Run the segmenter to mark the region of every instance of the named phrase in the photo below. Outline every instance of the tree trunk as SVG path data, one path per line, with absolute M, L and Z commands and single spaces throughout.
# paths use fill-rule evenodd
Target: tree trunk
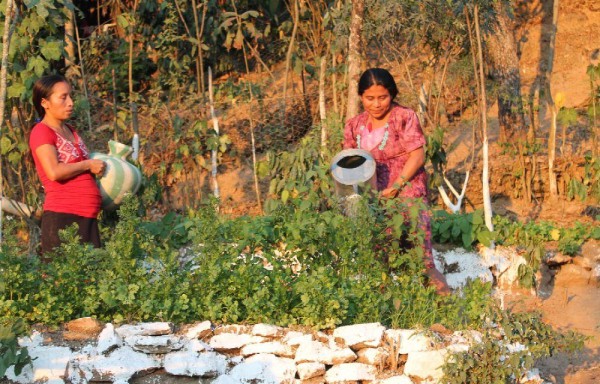
M 504 0 L 495 2 L 494 7 L 497 17 L 491 31 L 485 38 L 486 55 L 491 65 L 491 74 L 498 83 L 498 114 L 500 129 L 500 140 L 507 141 L 524 135 L 525 129 L 525 123 L 521 93 L 519 66 L 516 41 L 513 32 L 515 30 L 514 23 L 509 14 L 509 5 Z
M 74 66 L 76 61 L 75 46 L 75 16 L 74 12 L 70 12 L 69 20 L 65 24 L 65 51 L 66 55 L 65 60 L 66 73 L 70 76 L 74 70 Z
M 363 20 L 365 8 L 365 4 L 364 0 L 352 0 L 352 10 L 350 24 L 350 28 L 348 52 L 348 95 L 347 100 L 346 121 L 359 113 L 360 99 L 358 93 L 358 83 L 360 75 L 362 55 L 362 46 L 361 42 L 362 38 Z
M 285 116 L 286 103 L 288 79 L 288 75 L 290 71 L 292 54 L 293 53 L 298 26 L 299 20 L 299 9 L 298 0 L 293 0 L 293 27 L 289 45 L 286 56 L 286 61 L 284 77 L 283 98 L 284 105 L 283 107 L 282 116 Z M 282 124 L 284 119 L 282 118 Z
M 197 89 L 198 95 L 204 96 L 203 67 L 202 36 L 205 20 L 207 5 L 208 4 L 204 4 L 202 20 L 201 25 L 199 23 L 197 11 L 197 5 L 196 0 L 192 0 L 192 4 L 196 37 L 197 47 L 197 57 L 196 64 L 197 82 L 198 84 Z
M 487 111 L 486 98 L 485 81 L 483 67 L 483 60 L 481 38 L 479 22 L 478 6 L 476 4 L 474 10 L 474 17 L 476 37 L 478 45 L 479 79 L 480 91 L 480 105 L 483 146 L 482 145 L 483 160 L 482 181 L 483 201 L 485 222 L 488 230 L 493 231 L 492 212 L 491 198 L 489 184 L 489 151 L 487 131 Z
M 544 92 L 548 109 L 551 114 L 551 124 L 548 141 L 548 150 L 549 178 L 550 196 L 555 198 L 558 194 L 557 181 L 555 172 L 554 171 L 554 166 L 556 150 L 556 141 L 557 119 L 558 110 L 552 95 L 551 84 L 551 76 L 553 68 L 554 55 L 555 51 L 555 43 L 557 31 L 557 26 L 559 6 L 559 0 L 554 0 L 552 14 L 552 29 L 550 34 L 550 38 L 548 50 L 548 56 L 544 76 L 545 82 L 544 86 L 545 92 Z
M 0 139 L 2 136 L 4 122 L 5 104 L 7 88 L 7 71 L 9 48 L 12 33 L 14 29 L 13 16 L 13 11 L 18 13 L 18 9 L 14 4 L 14 0 L 7 0 L 5 12 L 5 18 L 4 31 L 2 41 L 2 53 L 0 75 Z M 0 198 L 4 203 L 3 194 L 3 187 L 4 182 L 2 176 L 2 162 L 0 162 Z M 2 235 L 3 235 L 2 228 L 3 223 L 2 216 L 2 209 L 0 209 L 0 243 L 1 245 L 3 240 Z M 16 15 L 14 15 L 16 20 Z

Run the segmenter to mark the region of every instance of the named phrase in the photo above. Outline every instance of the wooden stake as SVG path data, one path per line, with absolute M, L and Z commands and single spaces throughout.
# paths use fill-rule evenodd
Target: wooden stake
M 79 60 L 81 69 L 81 75 L 85 98 L 89 101 L 89 97 L 88 92 L 84 67 L 83 59 L 82 57 L 80 39 L 75 15 L 72 11 L 72 16 L 75 32 L 77 44 Z M 92 124 L 90 108 L 88 107 L 86 111 L 87 118 L 88 122 L 88 128 L 91 132 L 92 128 Z
M 218 138 L 219 134 L 219 127 L 218 120 L 215 113 L 214 106 L 213 91 L 212 76 L 212 72 L 211 67 L 208 67 L 209 96 L 210 111 L 214 129 L 215 133 Z M 217 154 L 218 156 L 217 149 L 213 149 L 211 155 L 212 169 L 211 173 L 213 182 L 213 193 L 215 197 L 220 198 L 219 186 L 217 179 L 217 160 L 218 162 Z

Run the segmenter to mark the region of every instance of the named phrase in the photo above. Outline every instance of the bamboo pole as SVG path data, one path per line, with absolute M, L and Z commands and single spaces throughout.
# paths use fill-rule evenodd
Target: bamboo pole
M 75 16 L 74 12 L 70 12 L 68 20 L 64 23 L 65 41 L 65 47 L 64 45 L 65 56 L 64 61 L 66 69 L 66 74 L 70 75 L 74 72 L 75 60 L 76 62 L 74 41 L 76 40 L 75 31 L 76 27 L 75 22 Z

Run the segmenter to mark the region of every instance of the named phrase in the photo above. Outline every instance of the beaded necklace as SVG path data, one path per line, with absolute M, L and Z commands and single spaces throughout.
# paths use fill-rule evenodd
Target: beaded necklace
M 378 146 L 377 148 L 381 151 L 384 149 L 388 139 L 389 135 L 389 124 L 387 123 L 382 127 L 378 129 L 384 128 L 385 130 L 382 140 Z M 361 148 L 360 141 L 361 143 L 361 135 L 357 134 L 356 138 L 357 144 L 357 148 Z M 361 125 L 359 129 L 361 130 L 361 131 L 365 129 L 365 125 Z

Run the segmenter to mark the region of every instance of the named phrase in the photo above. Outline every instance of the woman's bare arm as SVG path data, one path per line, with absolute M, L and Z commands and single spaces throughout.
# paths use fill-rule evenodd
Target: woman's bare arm
M 74 163 L 60 163 L 58 160 L 58 154 L 55 147 L 50 144 L 44 144 L 35 149 L 36 154 L 41 165 L 47 177 L 53 181 L 63 181 L 88 171 L 96 175 L 100 175 L 104 172 L 105 164 L 102 160 L 94 159 L 89 159 Z

